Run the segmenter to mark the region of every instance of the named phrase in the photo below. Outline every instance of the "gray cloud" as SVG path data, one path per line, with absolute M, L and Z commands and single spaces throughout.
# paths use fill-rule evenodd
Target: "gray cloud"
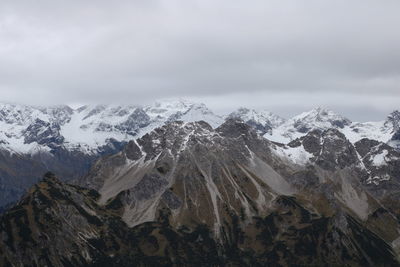
M 142 104 L 166 97 L 186 97 L 205 102 L 221 112 L 240 106 L 262 107 L 288 115 L 319 105 L 331 107 L 347 114 L 355 119 L 382 118 L 393 109 L 400 108 L 400 38 L 397 28 L 400 23 L 400 2 L 393 0 L 377 1 L 371 0 L 329 1 L 325 0 L 227 1 L 193 0 L 143 1 L 51 1 L 47 0 L 27 1 L 5 1 L 0 2 L 0 84 L 1 100 L 39 104 L 58 103 L 108 102 Z

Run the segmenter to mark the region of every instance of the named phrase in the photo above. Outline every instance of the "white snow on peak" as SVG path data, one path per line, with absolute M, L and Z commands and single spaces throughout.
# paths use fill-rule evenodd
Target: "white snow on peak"
M 179 120 L 186 122 L 191 122 L 203 120 L 209 123 L 213 128 L 218 126 L 223 123 L 224 119 L 221 117 L 215 114 L 210 110 L 209 110 L 205 104 L 201 103 L 192 102 L 188 100 L 182 99 L 167 99 L 155 102 L 155 104 L 148 106 L 144 107 L 144 110 L 153 121 L 163 125 L 166 121 Z
M 111 138 L 120 141 L 132 139 L 132 135 L 128 134 L 116 129 L 117 126 L 127 120 L 130 114 L 131 114 L 138 108 L 133 106 L 128 106 L 124 107 L 115 105 L 98 105 L 94 106 L 85 106 L 74 111 L 69 122 L 63 125 L 60 132 L 65 139 L 65 146 L 71 149 L 79 149 L 86 152 L 106 144 L 107 140 Z
M 399 128 L 400 112 L 392 112 L 385 121 L 360 123 L 350 121 L 344 117 L 328 109 L 318 108 L 300 114 L 286 121 L 280 117 L 266 110 L 257 110 L 241 108 L 225 117 L 214 114 L 206 105 L 183 99 L 165 99 L 143 107 L 131 105 L 89 105 L 74 109 L 64 105 L 46 107 L 0 103 L 0 148 L 19 153 L 33 153 L 37 151 L 47 151 L 48 147 L 35 142 L 25 143 L 25 136 L 27 128 L 32 125 L 34 129 L 33 134 L 46 134 L 46 125 L 52 125 L 53 132 L 60 128 L 59 133 L 64 139 L 63 145 L 69 149 L 76 149 L 86 152 L 94 151 L 105 144 L 111 139 L 119 141 L 126 141 L 140 137 L 156 128 L 161 126 L 168 122 L 179 120 L 186 122 L 191 122 L 203 120 L 215 128 L 222 124 L 226 117 L 235 116 L 256 127 L 260 127 L 260 132 L 268 132 L 263 136 L 275 142 L 287 143 L 306 134 L 313 129 L 325 130 L 331 128 L 335 128 L 342 132 L 352 143 L 364 138 L 372 139 L 388 143 L 397 141 L 390 141 L 394 132 Z M 36 129 L 40 126 L 44 129 Z
M 167 119 L 173 115 L 177 113 L 183 113 L 190 109 L 196 103 L 193 103 L 187 100 L 183 99 L 163 99 L 165 100 L 156 101 L 154 104 L 144 107 L 144 109 L 149 116 L 153 119 Z
M 302 113 L 292 118 L 290 121 L 294 126 L 299 128 L 304 127 L 311 129 L 319 129 L 324 130 L 330 128 L 339 128 L 351 123 L 351 121 L 344 117 L 328 109 L 323 108 L 319 107 L 310 111 Z
M 355 122 L 350 125 L 345 127 L 346 128 L 341 129 L 342 133 L 353 143 L 364 138 L 375 140 L 386 143 L 393 136 L 392 129 L 385 124 L 385 121 L 379 121 L 377 122 L 367 122 L 361 123 Z
M 324 130 L 331 128 L 339 128 L 339 129 L 351 124 L 351 121 L 346 118 L 342 116 L 337 114 L 331 110 L 319 107 L 311 110 L 307 112 L 304 112 L 288 120 L 284 123 L 278 127 L 272 130 L 272 133 L 267 133 L 264 137 L 273 141 L 283 143 L 287 143 L 295 139 L 305 135 L 310 131 L 315 129 Z
M 44 107 L 12 104 L 0 104 L 0 147 L 19 153 L 33 153 L 41 149 L 48 150 L 45 145 L 39 145 L 35 142 L 25 143 L 25 131 L 31 124 L 36 126 L 37 118 L 45 123 L 60 125 L 60 135 L 64 137 L 64 146 L 72 150 L 77 149 L 89 153 L 104 145 L 111 139 L 119 141 L 127 141 L 142 136 L 155 128 L 163 125 L 167 122 L 177 120 L 188 122 L 203 120 L 209 123 L 212 127 L 216 127 L 223 123 L 223 118 L 210 111 L 204 104 L 196 103 L 182 99 L 169 99 L 156 102 L 155 104 L 142 107 L 131 105 L 88 105 L 75 109 L 65 106 Z M 37 134 L 45 132 L 46 128 L 38 130 Z
M 269 111 L 265 110 L 260 110 L 250 109 L 243 107 L 242 107 L 228 115 L 228 117 L 234 117 L 239 118 L 245 122 L 250 121 L 252 121 L 258 123 L 262 125 L 267 125 L 273 128 L 277 127 L 281 125 L 285 122 L 285 119 L 284 119 L 277 115 Z
M 69 119 L 69 115 L 72 110 L 66 106 L 56 106 L 44 107 L 14 104 L 0 103 L 0 147 L 15 153 L 33 153 L 39 151 L 47 151 L 48 147 L 42 147 L 35 142 L 26 144 L 24 140 L 24 131 L 33 123 L 38 119 L 45 122 L 50 123 L 56 122 L 60 124 L 65 123 L 65 121 Z
M 305 120 L 314 121 L 325 122 L 329 120 L 349 120 L 329 109 L 321 107 L 318 107 L 306 112 L 304 112 L 294 117 L 293 116 L 293 120 Z
M 328 109 L 322 108 L 317 108 L 310 111 L 302 113 L 288 120 L 280 126 L 273 129 L 271 133 L 267 133 L 263 136 L 272 141 L 286 144 L 305 135 L 312 130 L 317 129 L 322 130 L 326 130 L 333 127 L 343 133 L 350 142 L 354 143 L 364 138 L 366 138 L 390 144 L 390 141 L 398 124 L 398 112 L 394 112 L 389 115 L 387 120 L 375 122 L 352 122 L 346 118 Z

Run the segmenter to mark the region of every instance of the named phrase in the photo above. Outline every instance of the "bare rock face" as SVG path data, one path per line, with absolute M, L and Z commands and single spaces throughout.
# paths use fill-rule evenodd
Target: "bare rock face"
M 147 114 L 142 108 L 137 108 L 133 113 L 128 116 L 127 120 L 116 126 L 117 129 L 128 134 L 133 136 L 137 134 L 139 131 L 139 129 L 143 128 L 149 125 L 151 121 L 151 119 Z
M 24 141 L 29 144 L 35 142 L 41 145 L 46 145 L 51 148 L 55 148 L 61 145 L 64 141 L 64 137 L 60 133 L 60 126 L 56 123 L 48 123 L 39 119 L 36 119 L 35 122 L 28 126 L 28 127 L 24 132 L 25 139 Z
M 337 168 L 342 169 L 359 163 L 359 161 L 356 150 L 349 140 L 339 131 L 335 129 L 330 129 L 325 131 L 315 130 L 300 139 L 295 140 L 288 144 L 288 146 L 293 147 L 304 146 L 305 150 L 313 155 L 313 161 L 324 169 L 333 171 Z

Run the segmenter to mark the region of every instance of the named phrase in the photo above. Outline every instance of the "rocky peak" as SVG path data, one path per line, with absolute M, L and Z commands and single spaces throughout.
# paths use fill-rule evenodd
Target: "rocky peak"
M 237 110 L 229 114 L 227 118 L 235 119 L 239 119 L 256 129 L 259 134 L 263 135 L 268 132 L 271 132 L 272 129 L 278 127 L 286 121 L 284 119 L 268 111 L 257 111 L 253 109 L 250 109 L 242 107 Z
M 323 131 L 328 129 L 333 128 L 343 131 L 349 126 L 353 123 L 348 119 L 328 109 L 319 107 L 307 112 L 302 113 L 288 120 L 284 123 L 276 128 L 272 130 L 272 133 L 268 133 L 264 136 L 268 139 L 278 142 L 285 143 L 289 143 L 289 142 L 305 135 L 311 131 L 317 129 Z
M 207 123 L 203 121 L 193 122 L 174 121 L 166 124 L 163 126 L 156 129 L 137 140 L 137 143 L 142 147 L 148 158 L 153 158 L 162 151 L 166 150 L 171 152 L 173 156 L 176 155 L 187 147 L 199 143 L 203 143 L 203 144 L 211 142 L 213 131 L 212 127 Z
M 191 122 L 204 120 L 208 123 L 213 127 L 217 127 L 223 122 L 223 118 L 213 113 L 205 104 L 201 103 L 197 103 L 185 100 L 180 99 L 178 100 L 167 100 L 159 102 L 152 106 L 148 106 L 144 108 L 145 112 L 149 115 L 153 124 L 159 124 L 156 126 L 161 126 L 163 123 L 176 121 L 180 121 Z
M 62 144 L 65 138 L 60 134 L 60 124 L 54 123 L 46 122 L 40 119 L 36 119 L 33 123 L 29 125 L 23 133 L 24 137 L 25 143 L 29 144 L 33 142 L 36 142 L 41 145 L 45 145 L 49 147 L 53 148 Z
M 189 106 L 191 107 L 187 110 L 196 111 L 197 111 L 201 113 L 202 114 L 210 114 L 213 112 L 203 103 L 193 103 Z
M 7 124 L 22 125 L 32 122 L 32 120 L 36 118 L 40 118 L 43 120 L 48 120 L 57 123 L 61 125 L 67 122 L 74 111 L 68 106 L 63 105 L 43 107 L 39 106 L 34 106 L 15 104 L 0 104 L 0 121 L 6 122 Z
M 293 118 L 294 126 L 300 133 L 305 133 L 313 129 L 325 129 L 333 127 L 336 128 L 343 128 L 346 126 L 351 124 L 350 120 L 340 115 L 339 115 L 328 109 L 319 107 L 315 109 L 313 109 L 309 112 L 305 112 Z
M 24 105 L 11 104 L 7 104 L 4 103 L 0 104 L 0 121 L 3 121 L 9 124 L 20 125 L 22 125 L 28 121 L 29 121 L 34 110 L 32 107 Z
M 197 115 L 197 116 L 214 114 L 205 106 L 207 105 L 200 103 L 192 103 L 184 102 L 184 104 L 178 104 L 177 107 L 178 108 L 175 113 L 173 113 L 168 117 L 167 121 L 174 121 L 179 120 L 184 116 L 193 113 Z M 168 111 L 170 110 L 165 110 Z
M 152 105 L 147 106 L 143 109 L 152 117 L 158 117 L 169 118 L 169 117 L 177 112 L 184 113 L 188 111 L 190 109 L 196 104 L 192 102 L 184 99 L 168 99 L 166 100 L 161 101 L 157 101 Z
M 241 136 L 256 135 L 257 135 L 255 131 L 252 127 L 245 123 L 241 120 L 237 118 L 228 118 L 223 124 L 219 126 L 216 130 L 220 135 L 231 138 L 236 138 Z
M 38 107 L 38 108 L 42 113 L 47 115 L 49 117 L 49 121 L 56 123 L 60 125 L 64 125 L 64 124 L 69 122 L 74 111 L 72 108 L 66 105 L 56 105 L 58 106 L 42 107 Z
M 150 118 L 145 111 L 141 108 L 136 108 L 128 117 L 125 121 L 116 126 L 116 128 L 133 136 L 137 134 L 140 128 L 147 127 L 150 123 Z
M 105 105 L 97 105 L 93 107 L 87 106 L 86 106 L 87 108 L 85 109 L 86 113 L 86 116 L 82 119 L 84 120 L 100 113 L 106 109 L 108 107 Z
M 318 165 L 327 170 L 334 170 L 338 168 L 342 169 L 359 163 L 357 153 L 351 142 L 337 129 L 332 128 L 324 131 L 318 130 L 313 130 L 306 135 L 289 143 L 288 146 L 293 147 L 303 146 L 306 151 L 314 155 L 313 161 Z

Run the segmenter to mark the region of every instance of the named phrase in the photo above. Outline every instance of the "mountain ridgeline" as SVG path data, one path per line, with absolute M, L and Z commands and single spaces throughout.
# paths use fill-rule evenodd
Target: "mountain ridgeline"
M 0 220 L 0 266 L 399 266 L 400 246 L 400 154 L 390 138 L 383 140 L 363 138 L 350 140 L 346 127 L 357 127 L 350 122 L 340 123 L 322 110 L 315 110 L 317 127 L 311 127 L 310 116 L 302 115 L 307 118 L 295 135 L 292 128 L 284 138 L 297 137 L 284 144 L 265 139 L 277 129 L 289 128 L 285 122 L 274 119 L 277 128 L 258 128 L 235 115 L 216 126 L 201 120 L 193 122 L 171 120 L 127 142 L 119 151 L 100 158 L 93 163 L 88 173 L 71 184 L 60 181 L 54 174 L 48 172 L 40 182 L 32 186 L 19 202 L 5 211 Z M 382 123 L 382 132 L 396 127 L 394 122 Z M 359 135 L 364 126 L 357 125 Z
M 241 108 L 225 116 L 220 116 L 215 114 L 203 104 L 196 103 L 185 100 L 168 100 L 145 106 L 89 105 L 74 109 L 67 106 L 59 106 L 43 107 L 12 104 L 0 104 L 0 208 L 15 202 L 25 193 L 28 188 L 38 181 L 42 174 L 48 171 L 56 172 L 59 179 L 63 181 L 72 181 L 78 179 L 87 173 L 95 161 L 101 157 L 119 152 L 131 140 L 138 139 L 155 129 L 173 121 L 193 122 L 203 120 L 215 129 L 227 119 L 238 119 L 255 129 L 257 133 L 272 141 L 287 144 L 315 130 L 323 131 L 333 128 L 344 134 L 349 141 L 353 144 L 365 138 L 385 143 L 390 146 L 399 149 L 400 145 L 400 116 L 398 111 L 393 112 L 384 121 L 363 123 L 352 122 L 346 118 L 327 109 L 317 108 L 286 120 L 268 111 Z

